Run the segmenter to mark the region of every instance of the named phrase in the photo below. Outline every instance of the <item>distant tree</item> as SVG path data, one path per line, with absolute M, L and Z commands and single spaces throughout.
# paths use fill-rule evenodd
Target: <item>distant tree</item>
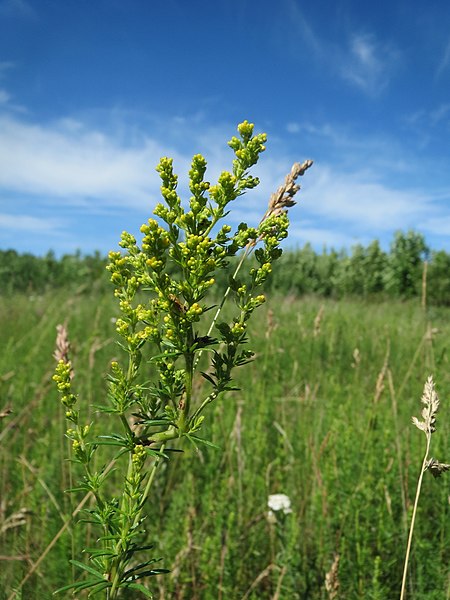
M 412 231 L 405 233 L 398 231 L 395 234 L 391 247 L 385 271 L 385 285 L 387 290 L 394 295 L 406 298 L 412 297 L 418 293 L 420 285 L 423 260 L 427 258 L 429 251 L 422 234 Z
M 13 250 L 0 250 L 0 295 L 18 291 L 23 292 L 40 293 L 46 290 L 64 286 L 90 289 L 94 281 L 109 286 L 106 270 L 106 259 L 98 251 L 92 255 L 82 255 L 80 251 L 72 255 L 65 255 L 61 258 L 57 259 L 53 251 L 49 251 L 43 258 L 28 253 L 20 254 Z
M 352 252 L 350 256 L 345 255 L 341 255 L 339 263 L 334 277 L 336 291 L 339 297 L 350 295 L 362 295 L 364 291 L 364 283 L 365 275 L 364 271 L 365 253 L 365 249 L 361 244 L 357 244 L 352 248 Z
M 363 270 L 364 277 L 363 284 L 364 293 L 366 296 L 380 293 L 384 291 L 384 276 L 388 261 L 388 256 L 381 248 L 378 240 L 373 240 L 369 245 L 365 251 Z
M 387 262 L 387 255 L 381 249 L 378 241 L 374 241 L 366 248 L 360 244 L 355 245 L 352 249 L 350 257 L 343 252 L 339 254 L 339 262 L 334 274 L 334 285 L 335 289 L 334 294 L 343 297 L 349 295 L 368 297 L 379 293 L 384 290 L 384 274 Z
M 317 255 L 310 244 L 306 244 L 303 248 L 295 251 L 286 251 L 280 264 L 280 268 L 276 274 L 270 284 L 273 290 L 282 290 L 287 293 L 295 293 L 301 295 L 308 293 L 314 292 L 317 281 Z
M 428 301 L 433 304 L 444 305 L 450 305 L 450 255 L 444 251 L 432 252 L 428 268 L 427 281 L 427 291 Z
M 389 293 L 396 297 L 408 298 L 420 293 L 424 259 L 429 256 L 429 250 L 422 235 L 413 231 L 405 232 L 396 232 L 388 254 L 381 249 L 379 242 L 375 240 L 366 247 L 358 243 L 352 249 L 349 256 L 345 250 L 340 251 L 323 249 L 322 253 L 316 253 L 309 243 L 300 249 L 285 251 L 278 269 L 266 283 L 266 289 L 284 294 L 293 293 L 299 295 L 310 294 L 338 298 L 349 296 L 371 297 L 383 293 Z M 39 293 L 46 290 L 64 286 L 76 289 L 79 293 L 90 290 L 95 282 L 95 288 L 109 285 L 105 268 L 107 259 L 98 252 L 84 256 L 80 250 L 57 258 L 52 250 L 42 257 L 37 257 L 31 254 L 20 254 L 13 250 L 0 250 L 0 295 L 16 291 Z M 450 255 L 442 251 L 432 253 L 428 271 L 428 303 L 450 305 Z M 230 281 L 223 275 L 216 280 L 217 294 L 223 293 Z M 253 256 L 247 263 L 248 270 L 257 264 Z
M 339 295 L 340 263 L 346 256 L 345 250 L 339 253 L 332 248 L 329 252 L 325 247 L 322 254 L 317 256 L 317 287 L 314 291 L 319 294 L 326 297 L 338 297 Z

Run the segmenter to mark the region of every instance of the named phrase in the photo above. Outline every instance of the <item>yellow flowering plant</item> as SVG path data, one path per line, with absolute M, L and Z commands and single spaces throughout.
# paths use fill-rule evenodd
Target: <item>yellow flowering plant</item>
M 154 210 L 155 217 L 141 227 L 142 241 L 139 246 L 133 235 L 124 231 L 120 243 L 122 251 L 110 252 L 108 266 L 121 314 L 115 325 L 127 360 L 112 362 L 109 376 L 108 405 L 97 406 L 98 411 L 117 418 L 118 431 L 99 436 L 93 436 L 90 424 L 82 424 L 77 405 L 78 399 L 72 388 L 72 367 L 67 355 L 60 358 L 54 378 L 60 391 L 70 426 L 66 434 L 73 446 L 72 459 L 84 467 L 84 479 L 77 488 L 93 494 L 95 502 L 88 519 L 100 528 L 98 547 L 87 549 L 90 563 L 71 561 L 86 573 L 86 578 L 66 586 L 59 591 L 89 589 L 91 596 L 98 594 L 109 600 L 116 599 L 125 588 L 152 597 L 144 582 L 148 577 L 165 571 L 154 567 L 155 558 L 147 559 L 149 548 L 145 524 L 146 506 L 158 464 L 168 456 L 167 442 L 187 438 L 196 445 L 211 443 L 200 435 L 208 405 L 225 392 L 234 390 L 232 375 L 234 368 L 249 362 L 254 354 L 246 347 L 248 322 L 254 310 L 266 300 L 258 290 L 270 274 L 273 262 L 281 256 L 280 242 L 287 236 L 288 218 L 280 197 L 276 208 L 268 212 L 256 229 L 242 222 L 233 233 L 229 225 L 220 223 L 228 214 L 231 202 L 260 183 L 248 172 L 265 149 L 266 134 L 253 134 L 254 125 L 246 121 L 238 126 L 239 137 L 233 137 L 229 144 L 234 153 L 231 172 L 223 171 L 214 186 L 205 180 L 207 163 L 202 155 L 194 155 L 189 173 L 190 202 L 185 206 L 177 192 L 178 177 L 174 174 L 172 159 L 162 158 L 158 166 L 163 200 Z M 212 320 L 210 311 L 214 306 L 214 288 L 217 272 L 229 269 L 230 259 L 242 251 L 246 254 L 253 249 L 256 260 L 245 281 L 230 275 L 227 296 L 234 299 L 234 316 L 228 321 L 220 321 L 219 311 Z M 93 458 L 98 449 L 107 444 L 115 453 L 110 464 L 97 471 Z M 122 487 L 111 497 L 111 485 L 103 485 L 114 463 L 115 483 L 122 481 Z M 208 368 L 201 372 L 200 355 L 207 350 L 210 359 Z M 292 197 L 298 189 L 292 182 L 285 206 L 293 206 Z M 195 376 L 204 378 L 204 385 L 194 387 Z

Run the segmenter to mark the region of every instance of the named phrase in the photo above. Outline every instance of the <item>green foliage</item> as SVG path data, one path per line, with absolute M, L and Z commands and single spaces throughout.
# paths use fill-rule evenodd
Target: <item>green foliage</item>
M 365 247 L 360 244 L 354 246 L 350 252 L 323 249 L 323 253 L 316 253 L 309 243 L 300 249 L 285 251 L 276 271 L 264 288 L 297 295 L 314 294 L 324 297 L 340 298 L 358 296 L 371 299 L 388 297 L 410 298 L 419 296 L 422 292 L 422 276 L 424 268 L 424 259 L 428 258 L 427 279 L 427 303 L 437 305 L 450 305 L 450 256 L 445 250 L 429 252 L 422 235 L 411 231 L 396 233 L 389 252 L 383 251 L 377 239 Z M 13 251 L 0 252 L 0 282 L 4 294 L 18 291 L 41 292 L 45 289 L 72 285 L 75 289 L 86 290 L 94 284 L 104 289 L 105 283 L 103 276 L 97 279 L 106 262 L 97 254 L 92 257 L 66 256 L 58 261 L 50 252 L 46 258 L 37 258 L 30 255 L 19 256 Z M 216 273 L 216 280 L 212 292 L 219 296 L 223 294 L 229 283 L 227 274 L 224 270 Z M 177 272 L 178 266 L 168 264 L 167 268 L 173 273 Z M 234 262 L 233 257 L 229 257 L 231 267 Z
M 264 149 L 265 134 L 253 135 L 253 125 L 245 122 L 238 126 L 240 139 L 233 137 L 229 144 L 235 155 L 231 172 L 223 171 L 214 187 L 205 179 L 206 161 L 200 154 L 193 157 L 189 177 L 190 201 L 186 209 L 177 193 L 177 180 L 171 159 L 162 158 L 157 168 L 162 182 L 161 191 L 165 204 L 158 204 L 153 212 L 160 220 L 151 219 L 141 227 L 143 238 L 140 247 L 132 234 L 123 232 L 120 245 L 125 252 L 110 252 L 108 265 L 121 313 L 115 325 L 128 358 L 124 366 L 114 359 L 109 376 L 108 405 L 96 405 L 98 412 L 115 419 L 115 425 L 101 426 L 92 434 L 93 425 L 82 421 L 77 394 L 72 391 L 73 370 L 64 329 L 60 328 L 57 343 L 58 364 L 54 377 L 70 426 L 65 433 L 72 444 L 72 460 L 84 469 L 84 478 L 73 491 L 91 493 L 96 501 L 86 520 L 99 530 L 98 545 L 83 550 L 91 557 L 88 565 L 72 559 L 72 564 L 86 572 L 86 578 L 61 588 L 58 592 L 90 590 L 90 596 L 99 593 L 108 600 L 113 600 L 124 590 L 145 591 L 141 581 L 165 571 L 152 566 L 158 560 L 141 558 L 153 547 L 146 542 L 147 533 L 145 508 L 159 463 L 168 457 L 168 442 L 184 437 L 195 445 L 211 443 L 200 437 L 207 407 L 225 392 L 234 390 L 233 369 L 249 362 L 254 353 L 246 348 L 248 322 L 254 310 L 266 300 L 256 291 L 266 280 L 272 269 L 272 263 L 282 254 L 278 244 L 287 236 L 288 219 L 285 212 L 267 216 L 255 230 L 242 222 L 233 234 L 229 225 L 219 223 L 228 213 L 230 203 L 259 183 L 248 173 Z M 246 282 L 230 277 L 230 296 L 234 298 L 235 310 L 231 320 L 215 322 L 216 338 L 210 336 L 208 311 L 214 307 L 210 292 L 215 283 L 216 272 L 228 270 L 229 260 L 245 248 L 255 248 L 256 267 L 251 268 Z M 108 466 L 98 467 L 97 454 L 104 445 L 117 450 Z M 211 354 L 211 368 L 202 374 L 198 367 L 203 351 Z M 201 394 L 194 392 L 196 371 L 207 381 Z M 113 463 L 118 490 L 110 491 L 109 472 Z
M 419 294 L 426 248 L 422 235 L 397 233 L 388 255 L 376 243 L 354 247 L 350 255 L 332 250 L 316 255 L 309 246 L 285 257 L 272 279 L 268 277 L 287 231 L 287 215 L 267 216 L 256 229 L 241 223 L 234 232 L 221 222 L 233 201 L 259 182 L 247 172 L 264 149 L 265 135 L 253 136 L 253 126 L 245 122 L 229 144 L 235 155 L 231 171 L 222 173 L 214 187 L 205 180 L 206 160 L 194 155 L 189 174 L 190 203 L 181 203 L 171 159 L 163 158 L 158 166 L 164 203 L 156 206 L 155 217 L 142 226 L 142 243 L 124 231 L 121 252 L 110 252 L 108 268 L 122 315 L 113 321 L 123 354 L 111 358 L 113 307 L 100 293 L 84 288 L 87 298 L 73 292 L 86 257 L 36 260 L 9 252 L 2 272 L 10 294 L 14 289 L 14 264 L 18 269 L 17 286 L 29 295 L 0 297 L 0 329 L 4 351 L 0 356 L 0 468 L 0 557 L 5 566 L 0 575 L 0 599 L 49 597 L 55 588 L 78 597 L 149 598 L 159 588 L 160 596 L 191 600 L 215 598 L 282 598 L 321 600 L 333 589 L 346 598 L 380 598 L 397 596 L 414 480 L 407 469 L 419 452 L 409 435 L 410 403 L 426 373 L 433 371 L 444 395 L 450 391 L 447 363 L 448 310 L 423 310 L 407 299 Z M 411 599 L 442 597 L 448 592 L 449 516 L 447 492 L 430 477 L 421 507 L 429 518 L 419 520 L 412 564 Z M 429 299 L 447 303 L 446 253 L 433 253 L 429 270 Z M 272 312 L 254 311 L 265 302 L 260 287 L 285 293 L 312 293 L 328 298 L 318 310 L 314 300 L 297 301 L 278 293 Z M 69 348 L 66 327 L 59 326 L 54 379 L 61 400 L 58 412 L 54 391 L 49 387 L 54 327 L 67 320 L 74 346 Z M 255 248 L 247 275 L 228 277 L 239 252 Z M 358 296 L 383 298 L 389 294 L 404 302 L 336 304 L 331 298 Z M 83 494 L 85 528 L 71 526 L 71 517 L 81 509 L 60 490 Z M 210 310 L 228 285 L 230 300 L 217 320 Z M 73 293 L 38 296 L 50 281 L 54 288 L 67 281 Z M 431 458 L 426 468 L 435 476 L 449 466 Z M 61 463 L 64 431 L 70 448 L 70 466 Z M 449 456 L 445 420 L 439 456 Z M 237 367 L 249 363 L 255 350 L 259 363 L 247 365 L 244 376 Z M 273 496 L 283 497 L 284 510 L 274 508 Z M 101 260 L 98 255 L 87 272 L 89 280 Z M 156 579 L 170 568 L 171 576 Z M 80 547 L 90 559 L 83 562 Z M 167 460 L 176 451 L 178 460 Z
M 162 460 L 146 507 L 149 549 L 138 563 L 164 556 L 164 560 L 148 567 L 170 569 L 170 575 L 148 579 L 155 597 L 200 600 L 222 597 L 270 600 L 280 585 L 279 598 L 322 600 L 328 597 L 323 584 L 337 552 L 339 556 L 339 590 L 341 598 L 398 598 L 406 540 L 406 524 L 412 505 L 424 443 L 411 425 L 411 415 L 417 414 L 424 377 L 433 372 L 442 402 L 434 455 L 443 460 L 450 455 L 448 400 L 450 396 L 449 308 L 429 309 L 431 334 L 418 301 L 365 302 L 324 300 L 320 331 L 313 335 L 319 307 L 316 298 L 296 299 L 275 295 L 252 315 L 248 335 L 258 359 L 236 374 L 238 391 L 225 393 L 223 402 L 212 403 L 200 434 L 219 448 L 186 444 L 175 460 Z M 9 406 L 13 412 L 0 420 L 0 531 L 0 600 L 6 600 L 15 588 L 28 600 L 51 598 L 53 591 L 81 572 L 76 565 L 68 569 L 68 559 L 81 560 L 77 548 L 93 548 L 97 535 L 96 527 L 82 527 L 69 517 L 78 505 L 78 496 L 62 492 L 71 487 L 70 478 L 82 475 L 81 466 L 60 460 L 68 452 L 64 441 L 65 411 L 51 382 L 56 324 L 66 321 L 72 343 L 73 381 L 80 401 L 97 405 L 105 396 L 111 356 L 117 355 L 114 329 L 115 301 L 109 294 L 74 295 L 62 291 L 31 299 L 26 294 L 0 299 L 0 411 Z M 425 473 L 411 561 L 411 600 L 439 599 L 447 596 L 450 553 L 450 508 L 446 483 Z M 277 493 L 288 494 L 293 512 L 285 519 L 282 541 L 267 519 L 267 496 Z M 383 391 L 376 397 L 377 383 L 390 344 L 388 365 L 398 409 L 394 411 L 388 376 L 385 372 Z M 29 579 L 19 586 L 68 518 L 70 524 Z M 114 415 L 89 413 L 86 423 L 101 421 L 112 426 Z M 96 453 L 99 469 L 105 461 L 99 451 L 109 456 L 117 447 L 105 445 Z M 196 398 L 208 390 L 206 378 L 196 383 Z M 111 470 L 107 480 L 113 490 L 120 475 Z M 232 319 L 232 304 L 226 306 L 224 320 Z M 141 600 L 138 590 L 131 590 L 126 597 Z M 157 373 L 145 358 L 150 378 Z
M 423 260 L 427 255 L 429 250 L 425 243 L 423 235 L 410 231 L 406 234 L 397 232 L 391 245 L 391 249 L 385 273 L 385 283 L 387 291 L 396 296 L 405 297 L 411 297 L 417 294 L 421 278 Z
M 431 258 L 428 270 L 427 283 L 428 294 L 432 303 L 439 305 L 450 305 L 450 254 L 443 251 L 431 252 Z
M 366 249 L 361 245 L 354 246 L 352 253 L 349 257 L 343 257 L 339 266 L 340 267 L 336 278 L 336 287 L 340 292 L 341 296 L 357 295 L 364 297 L 372 297 L 377 294 L 381 293 L 384 289 L 383 278 L 387 265 L 387 255 L 381 249 L 378 242 L 374 241 Z
M 72 255 L 65 255 L 58 259 L 51 250 L 43 257 L 37 257 L 31 254 L 20 254 L 13 250 L 0 250 L 0 287 L 2 295 L 17 292 L 41 293 L 48 289 L 69 288 L 74 290 L 81 289 L 89 289 L 94 284 L 98 287 L 106 287 L 106 279 L 104 275 L 106 260 L 99 252 L 84 256 L 79 251 Z

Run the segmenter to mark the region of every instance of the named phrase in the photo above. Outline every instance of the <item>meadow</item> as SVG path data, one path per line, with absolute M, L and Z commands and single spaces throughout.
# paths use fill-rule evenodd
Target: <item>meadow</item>
M 391 599 L 399 597 L 408 528 L 424 446 L 424 437 L 411 423 L 411 416 L 420 415 L 423 384 L 432 373 L 442 402 L 432 446 L 432 456 L 450 462 L 450 434 L 449 308 L 422 308 L 419 299 L 382 301 L 338 300 L 269 294 L 265 305 L 256 312 L 249 329 L 256 360 L 236 374 L 239 391 L 227 393 L 211 410 L 205 435 L 216 447 L 193 448 L 186 440 L 161 468 L 147 506 L 150 515 L 146 527 L 153 555 L 163 558 L 157 565 L 171 572 L 148 580 L 155 598 L 192 600 Z M 86 407 L 105 402 L 107 374 L 111 360 L 121 355 L 114 323 L 118 311 L 112 295 L 93 288 L 78 294 L 64 289 L 39 295 L 17 294 L 0 298 L 0 600 L 51 599 L 53 591 L 79 574 L 69 563 L 78 548 L 94 544 L 96 529 L 77 526 L 84 513 L 78 513 L 56 538 L 84 495 L 64 493 L 78 478 L 77 466 L 67 462 L 68 446 L 64 413 L 53 382 L 56 325 L 66 323 L 72 345 L 76 381 L 81 403 Z M 437 479 L 426 473 L 418 514 L 409 573 L 407 598 L 411 600 L 442 600 L 450 597 L 450 502 L 448 473 Z M 289 496 L 292 512 L 268 512 L 268 496 L 277 493 Z

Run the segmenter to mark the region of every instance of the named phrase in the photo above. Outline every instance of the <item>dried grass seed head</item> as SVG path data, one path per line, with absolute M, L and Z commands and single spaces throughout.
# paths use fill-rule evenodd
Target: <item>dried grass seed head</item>
M 440 477 L 443 473 L 450 470 L 450 464 L 439 462 L 436 458 L 431 457 L 427 462 L 425 468 L 430 470 L 431 474 L 436 478 Z
M 326 574 L 325 579 L 325 587 L 328 594 L 329 600 L 335 600 L 338 596 L 340 586 L 339 575 L 339 564 L 340 556 L 337 552 L 334 556 L 334 559 L 330 569 Z
M 63 324 L 58 324 L 56 328 L 57 330 L 57 334 L 55 346 L 55 350 L 53 355 L 57 362 L 62 361 L 67 364 L 71 363 L 70 362 L 69 354 L 70 352 L 70 344 L 67 327 Z M 73 379 L 74 373 L 73 369 L 71 366 L 70 374 L 70 378 Z
M 424 405 L 421 415 L 424 421 L 420 421 L 415 417 L 412 418 L 413 424 L 419 429 L 425 432 L 426 435 L 431 435 L 436 429 L 435 425 L 437 412 L 439 407 L 439 399 L 435 389 L 435 385 L 432 376 L 429 376 L 424 386 L 423 394 L 421 400 Z
M 294 163 L 289 174 L 286 176 L 284 184 L 278 188 L 278 190 L 272 194 L 269 200 L 268 209 L 263 218 L 263 221 L 271 216 L 278 216 L 296 204 L 294 197 L 296 193 L 300 190 L 300 186 L 295 183 L 299 176 L 303 176 L 307 169 L 311 167 L 314 162 L 311 160 L 307 160 L 302 163 Z

